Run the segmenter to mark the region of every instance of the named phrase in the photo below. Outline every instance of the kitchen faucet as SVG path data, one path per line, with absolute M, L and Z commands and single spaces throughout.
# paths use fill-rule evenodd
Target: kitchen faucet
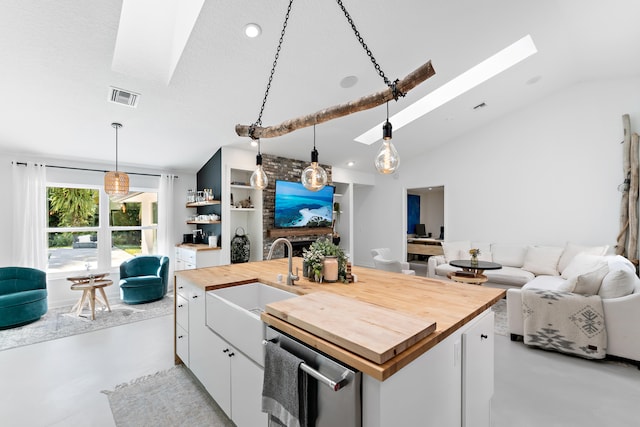
M 287 246 L 288 250 L 288 273 L 287 280 L 286 284 L 291 286 L 295 284 L 294 281 L 299 280 L 298 271 L 297 267 L 295 276 L 292 271 L 292 255 L 293 249 L 291 243 L 288 239 L 282 237 L 275 240 L 271 246 L 266 260 L 271 260 L 275 246 L 279 243 L 282 243 Z

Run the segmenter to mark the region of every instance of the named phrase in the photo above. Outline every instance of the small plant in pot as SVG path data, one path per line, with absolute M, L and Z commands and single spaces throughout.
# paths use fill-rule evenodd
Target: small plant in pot
M 310 279 L 318 282 L 322 281 L 324 261 L 325 257 L 330 256 L 337 257 L 338 263 L 338 280 L 346 283 L 346 256 L 340 248 L 329 240 L 325 238 L 321 238 L 311 244 L 308 249 L 303 249 L 303 262 L 304 260 L 303 270 L 304 275 Z M 306 265 L 306 272 L 304 265 Z

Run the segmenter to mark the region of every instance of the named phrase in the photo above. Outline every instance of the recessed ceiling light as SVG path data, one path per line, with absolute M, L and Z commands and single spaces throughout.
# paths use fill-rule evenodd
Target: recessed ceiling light
M 532 85 L 540 81 L 542 77 L 543 76 L 538 75 L 526 81 L 526 84 L 531 85 Z
M 530 35 L 528 35 L 456 77 L 396 114 L 389 119 L 395 131 L 475 87 L 513 66 L 537 52 L 536 48 Z M 355 141 L 365 144 L 370 145 L 379 140 L 382 133 L 380 129 L 383 124 L 382 122 L 356 138 Z
M 356 85 L 358 81 L 358 77 L 356 76 L 350 75 L 352 76 L 347 76 L 342 79 L 339 85 L 343 88 L 350 88 Z
M 248 23 L 244 28 L 245 35 L 250 38 L 254 38 L 259 36 L 261 33 L 261 28 L 258 24 L 252 23 Z
M 355 162 L 353 161 L 349 161 L 348 163 L 347 161 L 347 166 L 351 167 L 355 165 Z

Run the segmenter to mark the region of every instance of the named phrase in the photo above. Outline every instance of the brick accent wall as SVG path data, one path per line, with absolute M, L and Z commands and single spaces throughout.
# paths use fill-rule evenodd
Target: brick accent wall
M 275 185 L 276 180 L 293 181 L 300 181 L 302 172 L 309 164 L 309 160 L 304 161 L 263 154 L 263 168 L 268 178 L 268 186 L 262 191 L 263 203 L 263 259 L 266 259 L 270 248 L 275 238 L 269 236 L 269 230 L 274 229 Z M 291 236 L 285 236 L 291 241 L 315 240 L 319 235 L 314 234 Z M 328 183 L 332 183 L 332 166 L 321 164 L 327 173 L 328 179 Z M 273 256 L 275 258 L 284 256 L 284 250 L 281 244 L 276 249 Z

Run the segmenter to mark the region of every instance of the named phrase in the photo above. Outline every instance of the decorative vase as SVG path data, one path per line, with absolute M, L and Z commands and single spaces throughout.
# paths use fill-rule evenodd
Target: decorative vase
M 302 271 L 303 277 L 308 278 L 310 275 L 310 266 L 308 262 L 304 261 L 303 260 L 303 264 Z
M 323 262 L 323 271 L 324 281 L 329 282 L 336 282 L 338 279 L 338 260 L 336 256 L 326 256 Z
M 471 256 L 471 260 L 470 261 L 472 266 L 476 266 L 478 265 L 478 261 L 477 254 L 476 256 L 475 254 Z

